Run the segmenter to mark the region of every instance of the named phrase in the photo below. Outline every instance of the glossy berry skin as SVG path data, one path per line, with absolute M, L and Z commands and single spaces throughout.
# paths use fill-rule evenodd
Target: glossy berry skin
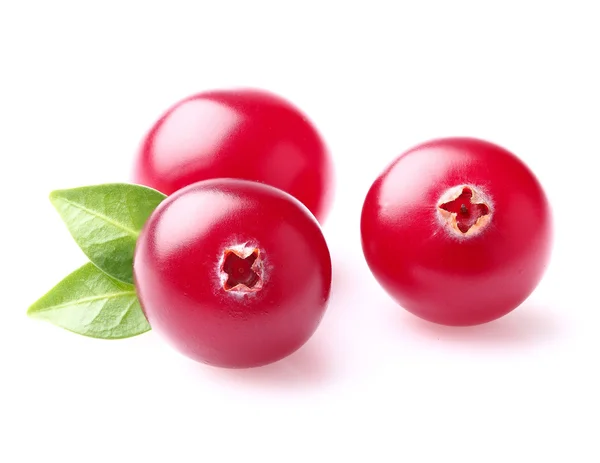
M 198 181 L 215 178 L 235 178 L 253 180 L 277 187 L 300 200 L 322 223 L 326 216 L 332 199 L 333 183 L 333 168 L 330 156 L 323 140 L 308 118 L 289 102 L 276 95 L 261 90 L 238 89 L 205 92 L 188 97 L 171 107 L 153 126 L 142 141 L 134 166 L 133 181 L 156 189 L 169 195 L 181 188 Z
M 519 306 L 537 286 L 549 261 L 552 237 L 551 211 L 545 194 L 538 180 L 525 164 L 504 148 L 482 140 L 467 138 L 447 138 L 432 141 L 413 148 L 396 159 L 373 183 L 364 202 L 361 220 L 362 246 L 367 263 L 381 286 L 404 308 L 423 319 L 446 325 L 476 325 L 499 318 Z
M 332 273 L 329 251 L 317 221 L 299 201 L 281 190 L 259 183 L 235 179 L 216 179 L 196 183 L 178 191 L 161 203 L 148 220 L 138 240 L 134 261 L 134 277 L 139 300 L 152 328 L 165 336 L 179 351 L 195 360 L 216 366 L 234 368 L 256 367 L 279 360 L 301 347 L 316 330 L 328 304 Z

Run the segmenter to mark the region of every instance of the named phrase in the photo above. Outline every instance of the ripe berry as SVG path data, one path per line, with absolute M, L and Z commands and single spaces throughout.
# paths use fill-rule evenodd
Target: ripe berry
M 133 181 L 156 189 L 168 195 L 183 187 L 198 181 L 215 178 L 236 178 L 256 181 L 277 187 L 300 200 L 323 223 L 332 198 L 333 168 L 331 160 L 324 142 L 308 118 L 289 102 L 273 94 L 258 90 L 241 89 L 203 92 L 189 97 L 175 104 L 156 122 L 143 139 L 134 167 Z
M 291 196 L 273 187 L 239 179 L 215 179 L 196 183 L 178 191 L 161 203 L 148 220 L 138 240 L 134 262 L 135 283 L 140 302 L 152 328 L 166 336 L 178 350 L 195 360 L 222 367 L 240 368 L 258 366 L 276 361 L 294 352 L 308 340 L 316 329 L 326 309 L 329 297 L 332 271 L 329 251 L 317 221 L 303 205 Z
M 546 196 L 539 182 L 526 165 L 510 152 L 492 143 L 470 138 L 446 138 L 432 141 L 413 148 L 396 159 L 373 183 L 363 205 L 361 227 L 363 251 L 369 267 L 380 284 L 403 308 L 424 319 L 446 325 L 472 325 L 487 322 L 503 316 L 521 304 L 537 286 L 549 261 L 552 236 L 551 213 Z

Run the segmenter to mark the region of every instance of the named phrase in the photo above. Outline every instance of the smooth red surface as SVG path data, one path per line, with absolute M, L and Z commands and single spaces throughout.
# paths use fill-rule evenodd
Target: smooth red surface
M 403 307 L 423 319 L 447 325 L 472 325 L 491 321 L 512 311 L 526 299 L 538 284 L 549 261 L 552 237 L 551 212 L 544 192 L 538 180 L 522 161 L 501 147 L 481 140 L 466 138 L 449 138 L 436 140 L 417 146 L 399 157 L 374 182 L 364 202 L 361 220 L 361 230 L 364 255 L 373 274 L 386 291 Z M 439 219 L 437 207 L 440 198 L 449 188 L 466 184 L 477 186 L 490 200 L 490 222 L 481 232 L 472 236 L 461 236 Z M 452 203 L 445 208 L 460 211 Z
M 280 190 L 254 182 L 231 179 L 219 179 L 200 182 L 178 191 L 163 202 L 150 217 L 138 240 L 134 262 L 135 283 L 140 302 L 152 328 L 166 336 L 178 350 L 195 360 L 222 367 L 240 368 L 258 366 L 276 361 L 294 352 L 308 340 L 316 329 L 326 309 L 329 297 L 332 271 L 329 251 L 317 221 L 300 202 Z M 253 251 L 247 256 L 231 256 L 231 250 L 243 246 Z M 223 270 L 230 273 L 226 279 L 221 278 Z
M 143 139 L 134 166 L 133 181 L 156 189 L 168 195 L 183 187 L 198 181 L 215 178 L 235 178 L 259 181 L 286 191 L 306 205 L 322 224 L 325 219 L 332 199 L 333 181 L 332 161 L 323 140 L 308 118 L 290 103 L 278 96 L 261 90 L 239 89 L 206 92 L 191 96 L 175 104 L 158 120 Z

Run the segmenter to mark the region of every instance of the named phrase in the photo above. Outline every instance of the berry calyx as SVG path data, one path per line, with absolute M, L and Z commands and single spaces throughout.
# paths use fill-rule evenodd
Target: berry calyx
M 440 217 L 457 236 L 472 236 L 484 230 L 489 223 L 491 218 L 491 210 L 488 199 L 484 195 L 478 188 L 467 185 L 461 185 L 446 191 L 441 197 L 437 207 L 438 213 Z
M 264 271 L 259 249 L 251 246 L 244 245 L 225 249 L 223 253 L 222 261 L 220 267 L 220 277 L 223 289 L 232 292 L 242 292 L 242 293 L 259 291 L 263 285 Z

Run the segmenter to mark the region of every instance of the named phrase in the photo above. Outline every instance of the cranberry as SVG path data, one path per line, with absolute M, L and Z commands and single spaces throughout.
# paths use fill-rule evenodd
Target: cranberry
M 252 367 L 274 362 L 294 352 L 309 339 L 319 324 L 328 303 L 332 274 L 329 251 L 317 221 L 299 201 L 281 190 L 254 182 L 236 179 L 216 179 L 196 183 L 178 191 L 158 206 L 146 223 L 138 240 L 134 262 L 135 283 L 140 302 L 152 328 L 166 336 L 178 350 L 195 360 L 218 366 L 235 368 Z
M 446 138 L 432 141 L 413 148 L 396 159 L 375 181 L 368 192 L 362 209 L 361 228 L 363 251 L 369 267 L 378 281 L 400 305 L 423 319 L 447 325 L 472 325 L 487 322 L 503 316 L 521 304 L 537 286 L 549 261 L 552 237 L 551 211 L 542 187 L 528 167 L 512 153 L 492 143 L 470 138 Z
M 133 181 L 156 189 L 168 195 L 183 187 L 198 181 L 215 178 L 236 178 L 258 181 L 282 189 L 298 199 L 323 223 L 332 198 L 333 169 L 331 160 L 323 140 L 306 116 L 284 99 L 261 90 L 240 89 L 232 90 L 211 91 L 190 96 L 171 107 L 154 125 L 144 138 L 135 162 Z

